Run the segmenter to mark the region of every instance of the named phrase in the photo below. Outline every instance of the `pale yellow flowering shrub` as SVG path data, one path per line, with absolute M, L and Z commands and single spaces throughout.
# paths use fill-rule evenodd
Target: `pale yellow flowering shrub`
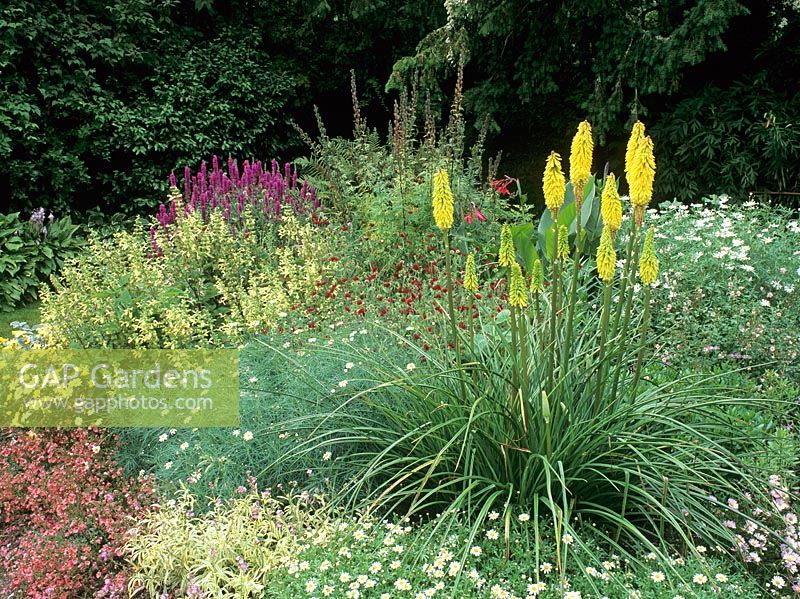
M 61 276 L 53 281 L 54 291 L 42 290 L 43 320 L 49 332 L 48 340 L 53 346 L 102 347 L 182 348 L 237 341 L 244 335 L 270 329 L 286 315 L 292 304 L 304 304 L 325 272 L 325 258 L 330 252 L 330 243 L 311 225 L 287 216 L 274 228 L 258 229 L 250 214 L 246 212 L 242 225 L 234 232 L 218 211 L 205 221 L 198 212 L 183 216 L 166 230 L 160 227 L 151 239 L 141 225 L 130 232 L 119 232 L 110 240 L 92 239 L 84 252 L 64 267 Z
M 184 489 L 175 499 L 150 512 L 137 523 L 126 546 L 126 555 L 132 569 L 129 585 L 131 593 L 144 591 L 145 596 L 156 597 L 177 591 L 190 596 L 243 599 L 262 596 L 262 591 L 274 575 L 304 549 L 312 545 L 325 545 L 334 531 L 334 523 L 320 498 L 304 494 L 280 500 L 252 491 L 224 502 L 220 501 L 208 512 L 200 513 L 191 494 Z
M 205 345 L 210 341 L 213 324 L 211 318 L 187 290 L 180 289 L 147 255 L 146 233 L 140 226 L 130 232 L 118 232 L 109 240 L 92 238 L 83 252 L 64 266 L 60 276 L 52 278 L 53 290 L 41 288 L 42 314 L 48 344 L 55 347 L 105 348 L 110 347 L 175 348 Z

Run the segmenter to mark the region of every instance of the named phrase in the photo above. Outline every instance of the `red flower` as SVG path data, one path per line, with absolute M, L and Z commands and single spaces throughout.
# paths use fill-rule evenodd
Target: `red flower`
M 498 180 L 493 180 L 491 184 L 494 189 L 499 195 L 509 196 L 513 193 L 507 187 L 516 180 L 507 175 L 502 179 Z

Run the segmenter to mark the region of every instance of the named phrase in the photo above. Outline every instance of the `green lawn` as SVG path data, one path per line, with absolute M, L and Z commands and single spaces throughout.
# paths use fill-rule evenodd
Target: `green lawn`
M 31 325 L 38 324 L 40 316 L 39 312 L 40 302 L 36 302 L 31 304 L 21 307 L 9 312 L 0 312 L 0 337 L 10 337 L 12 329 L 11 322 L 18 321 L 26 322 Z

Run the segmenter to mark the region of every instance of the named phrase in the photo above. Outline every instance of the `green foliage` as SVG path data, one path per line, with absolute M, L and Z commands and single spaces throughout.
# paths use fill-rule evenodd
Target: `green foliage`
M 73 225 L 69 216 L 57 219 L 45 219 L 43 210 L 39 210 L 35 215 L 39 221 L 32 217 L 27 223 L 20 220 L 19 213 L 5 215 L 0 214 L 0 286 L 0 311 L 10 311 L 24 303 L 36 300 L 39 285 L 48 281 L 51 275 L 56 274 L 67 260 L 73 256 L 82 244 L 82 240 L 76 235 L 79 226 Z
M 753 191 L 783 192 L 800 188 L 800 178 L 796 166 L 800 160 L 800 132 L 796 125 L 800 119 L 800 97 L 794 89 L 784 94 L 770 84 L 764 72 L 755 78 L 736 82 L 727 89 L 709 85 L 698 93 L 680 102 L 663 116 L 653 134 L 664 155 L 670 157 L 659 170 L 656 192 L 663 197 L 688 201 L 708 192 L 712 180 L 714 193 L 723 193 L 737 199 L 745 198 Z
M 378 132 L 368 130 L 362 119 L 353 78 L 354 135 L 352 140 L 329 137 L 318 114 L 319 137 L 316 141 L 304 134 L 312 155 L 298 160 L 304 173 L 315 186 L 329 211 L 366 233 L 369 244 L 368 252 L 381 265 L 408 257 L 398 252 L 406 247 L 397 241 L 402 237 L 418 239 L 436 230 L 430 215 L 433 172 L 442 167 L 449 172 L 455 199 L 454 226 L 451 233 L 463 249 L 470 243 L 481 243 L 497 231 L 493 226 L 483 226 L 475 216 L 476 207 L 490 221 L 496 221 L 509 213 L 507 206 L 490 186 L 496 164 L 489 160 L 488 172 L 484 165 L 483 156 L 486 131 L 483 130 L 471 148 L 465 147 L 465 123 L 461 110 L 461 79 L 457 84 L 446 127 L 437 127 L 438 118 L 427 103 L 420 116 L 416 91 L 403 90 L 394 106 L 394 116 L 386 143 L 382 143 Z
M 171 0 L 156 2 L 107 0 L 88 0 L 68 9 L 24 0 L 10 0 L 0 11 L 0 146 L 0 176 L 8 186 L 7 192 L 13 203 L 31 209 L 44 195 L 52 208 L 64 209 L 78 191 L 91 187 L 93 173 L 103 169 L 94 161 L 102 161 L 109 168 L 113 156 L 99 154 L 93 146 L 107 134 L 100 125 L 103 115 L 99 104 L 105 96 L 136 91 L 128 84 L 139 83 L 135 71 L 143 68 L 158 55 L 158 39 L 164 35 L 163 25 L 172 4 Z
M 210 154 L 279 155 L 297 148 L 290 123 L 299 107 L 306 113 L 315 99 L 335 100 L 346 83 L 348 69 L 355 65 L 368 84 L 372 103 L 390 64 L 421 37 L 442 8 L 429 2 L 354 2 L 334 7 L 324 2 L 220 2 L 183 0 L 81 0 L 66 7 L 58 3 L 11 0 L 0 7 L 0 193 L 19 209 L 30 209 L 45 195 L 52 209 L 100 207 L 130 214 L 152 208 L 162 188 L 153 184 L 172 167 L 195 162 Z M 399 44 L 375 44 L 378 38 L 406 40 Z M 368 27 L 373 36 L 361 34 Z
M 602 138 L 626 105 L 638 106 L 638 95 L 676 92 L 684 70 L 703 61 L 709 53 L 723 49 L 722 34 L 729 28 L 731 19 L 746 12 L 743 6 L 735 0 L 682 1 L 669 3 L 647 4 L 634 0 L 613 4 L 589 1 L 566 4 L 539 3 L 533 6 L 521 0 L 499 2 L 448 3 L 447 21 L 419 44 L 414 61 L 402 61 L 395 64 L 395 78 L 418 70 L 427 73 L 451 67 L 462 53 L 467 56 L 479 82 L 466 97 L 468 106 L 474 106 L 478 114 L 489 113 L 509 125 L 509 115 L 519 118 L 531 111 L 545 118 L 553 117 L 560 123 L 572 120 L 575 114 L 586 112 Z
M 302 83 L 289 73 L 290 64 L 273 59 L 261 47 L 261 33 L 256 27 L 225 28 L 212 37 L 204 39 L 191 36 L 171 40 L 164 50 L 166 56 L 153 66 L 152 73 L 142 83 L 143 89 L 134 102 L 125 97 L 98 98 L 96 125 L 103 132 L 102 137 L 94 142 L 93 149 L 98 155 L 125 156 L 129 162 L 125 168 L 99 174 L 98 182 L 111 189 L 113 195 L 126 197 L 128 208 L 153 206 L 153 200 L 164 188 L 162 173 L 166 167 L 198 162 L 202 157 L 217 153 L 224 155 L 273 155 L 290 147 L 287 136 L 290 107 L 302 94 Z
M 284 424 L 292 419 L 313 418 L 315 414 L 325 413 L 334 399 L 362 386 L 363 365 L 352 361 L 354 348 L 366 348 L 401 368 L 412 358 L 405 347 L 399 346 L 379 328 L 359 322 L 339 322 L 323 329 L 298 329 L 291 333 L 274 333 L 249 342 L 241 351 L 241 422 L 237 429 L 204 429 L 188 430 L 126 429 L 119 432 L 125 443 L 120 451 L 120 463 L 133 475 L 141 469 L 156 476 L 162 490 L 167 493 L 183 485 L 197 497 L 205 497 L 212 488 L 216 497 L 235 497 L 238 488 L 251 473 L 258 473 L 261 486 L 294 488 L 323 487 L 339 487 L 342 483 L 332 475 L 331 462 L 348 459 L 346 453 L 336 452 L 326 456 L 327 447 L 291 460 L 299 436 L 284 430 Z M 268 468 L 282 457 L 280 468 Z M 206 509 L 203 501 L 198 499 L 198 510 Z M 330 340 L 335 350 L 324 350 Z

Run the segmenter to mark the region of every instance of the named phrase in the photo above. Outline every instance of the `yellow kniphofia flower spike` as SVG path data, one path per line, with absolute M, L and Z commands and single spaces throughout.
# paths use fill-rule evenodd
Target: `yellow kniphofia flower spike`
M 464 289 L 475 294 L 478 290 L 478 283 L 476 267 L 474 256 L 471 252 L 467 257 L 463 284 Z
M 512 267 L 511 277 L 509 291 L 509 302 L 512 307 L 524 308 L 528 306 L 529 299 L 528 292 L 519 264 L 515 263 Z
M 554 219 L 563 203 L 566 185 L 566 180 L 561 168 L 561 156 L 552 150 L 547 159 L 543 177 L 543 189 L 546 205 L 553 215 Z
M 604 226 L 601 235 L 596 257 L 598 276 L 601 280 L 607 284 L 613 281 L 616 268 L 616 254 L 611 237 L 611 233 L 608 226 Z
M 620 229 L 622 221 L 622 206 L 616 183 L 615 175 L 611 172 L 606 179 L 601 198 L 601 214 L 604 225 L 608 226 L 613 237 L 616 232 Z
M 569 166 L 570 168 L 570 179 L 572 183 L 577 207 L 581 206 L 585 186 L 591 174 L 593 147 L 592 132 L 590 123 L 585 120 L 579 124 L 577 131 L 572 140 Z
M 643 285 L 651 285 L 657 280 L 659 269 L 659 262 L 655 252 L 654 243 L 654 230 L 651 226 L 646 234 L 639 264 L 639 278 Z
M 435 224 L 443 231 L 447 231 L 453 226 L 453 196 L 447 171 L 441 168 L 434 176 L 433 183 L 432 206 Z
M 516 262 L 515 250 L 511 230 L 508 224 L 504 224 L 501 229 L 500 245 L 499 252 L 499 265 L 502 267 L 509 267 Z

